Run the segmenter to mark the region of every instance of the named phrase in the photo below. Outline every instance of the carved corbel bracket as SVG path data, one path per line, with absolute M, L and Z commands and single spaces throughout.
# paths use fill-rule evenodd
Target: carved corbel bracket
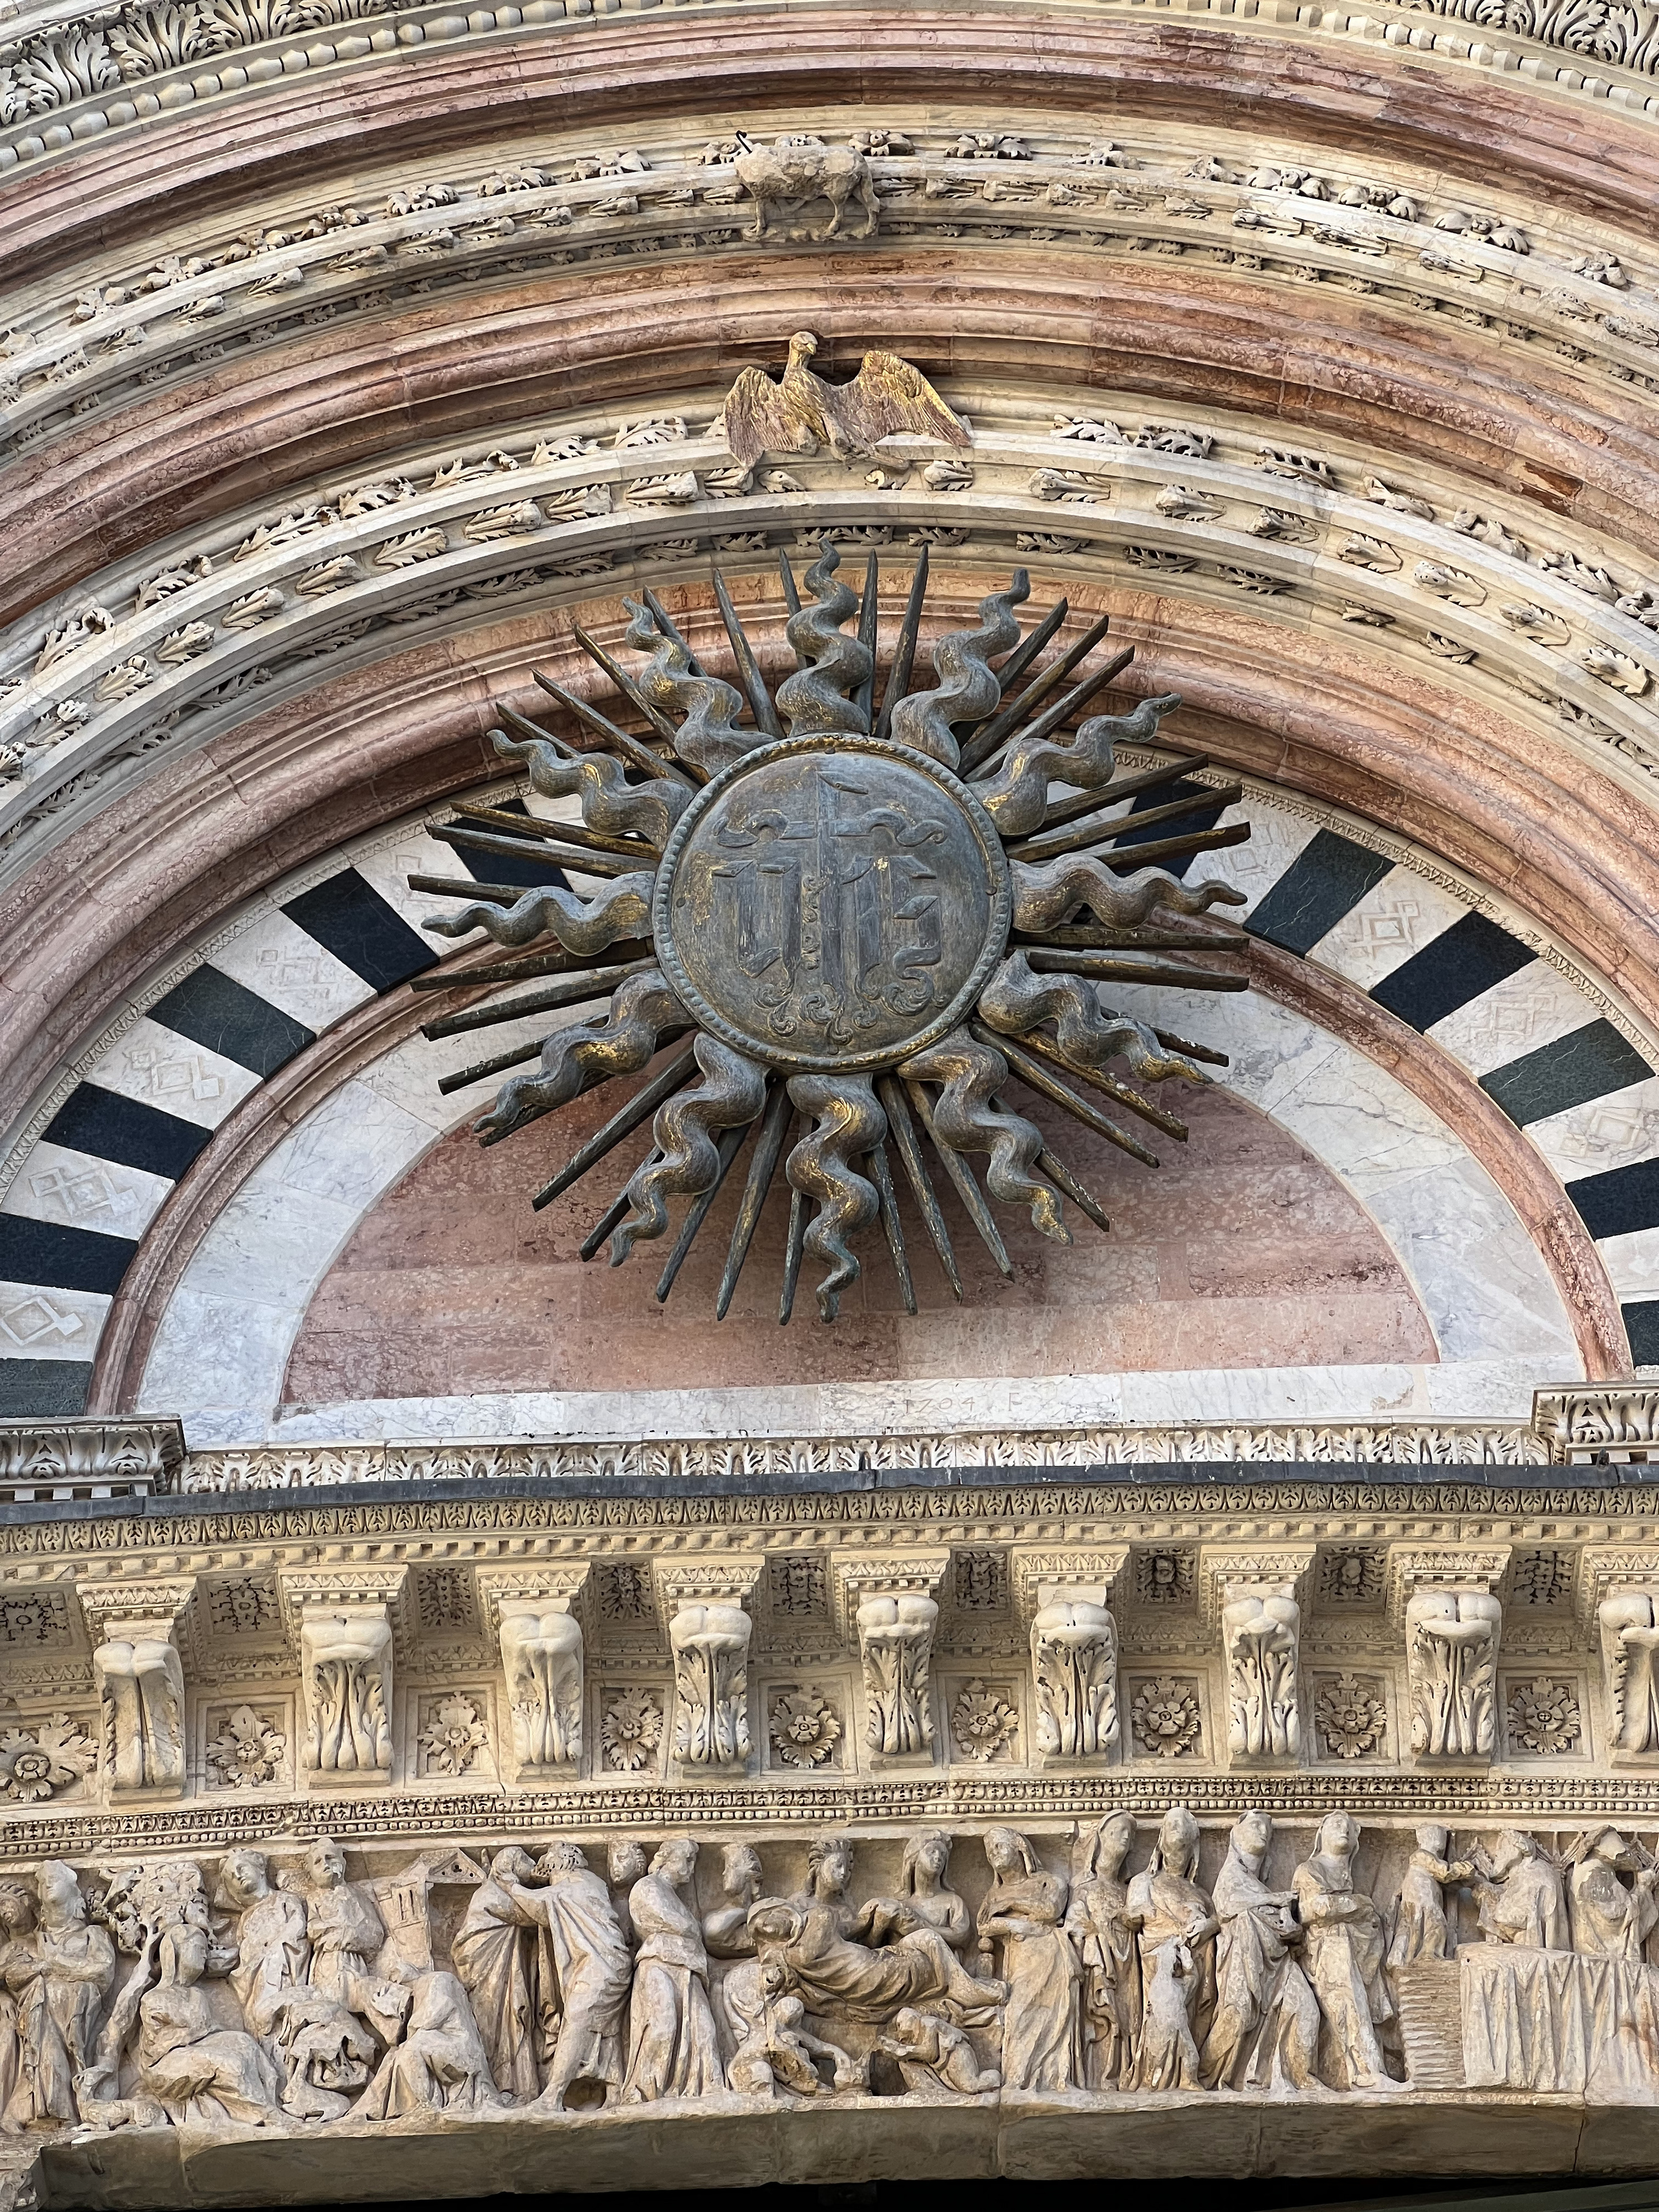
M 678 1560 L 659 1569 L 658 1581 L 675 1675 L 669 1771 L 683 1778 L 727 1777 L 747 1769 L 754 1748 L 749 1712 L 747 1662 L 753 1624 L 747 1607 L 765 1563 L 757 1556 Z
M 1510 1560 L 1510 1547 L 1483 1548 L 1395 1548 L 1389 1561 L 1389 1616 L 1405 1632 L 1411 1747 L 1419 1762 L 1489 1762 L 1496 1742 L 1496 1670 L 1503 1613 L 1496 1591 Z
M 1100 1765 L 1115 1755 L 1121 1739 L 1117 1673 L 1117 1634 L 1110 1603 L 1130 1554 L 1126 1545 L 1097 1550 L 1067 1552 L 1024 1551 L 1015 1553 L 1013 1574 L 1016 1601 L 1028 1632 L 1031 1653 L 1036 1758 L 1040 1765 Z
M 836 1561 L 836 1583 L 849 1642 L 857 1644 L 865 1699 L 865 1746 L 872 1764 L 876 1769 L 932 1764 L 936 1752 L 932 1706 L 931 1662 L 939 1610 L 936 1594 L 949 1566 L 950 1553 L 941 1552 L 878 1564 L 864 1558 Z
M 409 1572 L 407 1565 L 337 1563 L 283 1571 L 279 1578 L 284 1613 L 294 1626 L 299 1652 L 303 1722 L 300 1766 L 308 1789 L 324 1790 L 389 1784 L 394 1753 L 392 1727 L 394 1650 L 402 1643 L 404 1596 Z
M 1303 1598 L 1317 1547 L 1308 1543 L 1244 1550 L 1206 1547 L 1200 1554 L 1200 1613 L 1207 1633 L 1218 1637 L 1224 1668 L 1229 1760 L 1235 1766 L 1277 1766 L 1297 1761 L 1302 1747 L 1299 1666 Z
M 589 1566 L 549 1565 L 481 1571 L 477 1585 L 487 1622 L 498 1641 L 503 1672 L 514 1779 L 521 1784 L 568 1780 L 581 1761 L 583 1729 L 585 1637 L 582 1613 L 590 1577 Z
M 1404 1628 L 1409 1602 L 1421 1590 L 1436 1588 L 1480 1589 L 1494 1594 L 1509 1567 L 1512 1550 L 1510 1546 L 1463 1547 L 1449 1546 L 1420 1547 L 1396 1546 L 1390 1548 L 1387 1571 L 1385 1607 L 1389 1625 L 1396 1632 Z
M 1606 1701 L 1608 1760 L 1613 1765 L 1648 1765 L 1659 1753 L 1659 1568 L 1652 1555 L 1624 1547 L 1596 1547 L 1581 1554 L 1574 1606 L 1581 1629 L 1593 1632 L 1601 1654 Z
M 112 1804 L 167 1800 L 182 1795 L 185 1782 L 185 1683 L 179 1633 L 196 1596 L 194 1577 L 150 1582 L 81 1580 L 76 1592 L 92 1648 L 93 1675 L 100 1702 L 100 1777 L 106 1800 Z

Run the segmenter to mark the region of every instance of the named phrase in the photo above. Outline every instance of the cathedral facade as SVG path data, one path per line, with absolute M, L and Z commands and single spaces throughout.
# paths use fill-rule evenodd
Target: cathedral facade
M 0 2199 L 78 2212 L 258 2203 L 908 2179 L 1641 2175 L 1659 2146 L 1659 15 L 1647 0 L 29 0 L 0 21 L 0 468 L 9 524 L 0 617 Z

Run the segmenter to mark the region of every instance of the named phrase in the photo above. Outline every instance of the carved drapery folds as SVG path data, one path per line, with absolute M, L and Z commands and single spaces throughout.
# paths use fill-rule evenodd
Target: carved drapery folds
M 1517 1827 L 1364 1831 L 1347 1812 L 1207 1822 L 1179 1803 L 1147 1817 L 1112 1810 L 1093 1829 L 989 1827 L 976 1839 L 931 1829 L 873 1839 L 765 1834 L 720 1846 L 719 1880 L 697 1887 L 698 1844 L 671 1833 L 649 1852 L 559 1838 L 415 1857 L 376 1877 L 333 1841 L 83 1868 L 47 1858 L 0 1884 L 16 2053 L 1 2118 L 6 2130 L 295 2129 L 513 2111 L 552 2125 L 594 2106 L 675 2110 L 731 2094 L 763 2102 L 866 2096 L 873 2086 L 931 2105 L 1019 2094 L 1091 2099 L 1226 2092 L 1281 2100 L 1408 2086 L 1587 2094 L 1603 2105 L 1659 2101 L 1659 1871 L 1628 1832 L 1603 1824 L 1560 1843 Z
M 185 1690 L 176 1632 L 193 1597 L 194 1583 L 152 1585 L 140 1591 L 111 1583 L 82 1583 L 77 1592 L 83 1618 L 94 1641 L 91 1667 L 100 1708 L 100 1758 L 104 1789 L 112 1798 L 170 1796 L 182 1793 L 186 1782 Z

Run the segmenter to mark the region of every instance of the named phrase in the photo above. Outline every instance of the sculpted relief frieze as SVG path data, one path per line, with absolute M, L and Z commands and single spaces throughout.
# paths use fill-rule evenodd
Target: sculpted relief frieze
M 377 2129 L 520 2118 L 545 2127 L 841 2103 L 956 2105 L 1060 2096 L 1077 2112 L 1145 2098 L 1371 2099 L 1422 2089 L 1549 2093 L 1604 2106 L 1654 2101 L 1659 1866 L 1631 1826 L 1364 1825 L 1346 1811 L 1278 1820 L 1259 1808 L 1208 1823 L 1172 1802 L 1146 1816 L 1119 1807 L 1063 1826 L 900 1823 L 873 1832 L 676 1830 L 609 1842 L 574 1834 L 416 1849 L 390 1834 L 349 1850 L 325 1833 L 308 1844 L 132 1854 L 85 1868 L 51 1856 L 18 1863 L 0 1882 L 8 2003 L 0 2020 L 0 2131 L 34 2144 L 109 2136 L 116 2171 L 143 2131 L 343 2139 Z

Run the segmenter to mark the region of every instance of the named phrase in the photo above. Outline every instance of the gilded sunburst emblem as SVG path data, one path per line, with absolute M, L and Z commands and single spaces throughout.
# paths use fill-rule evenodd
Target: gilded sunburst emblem
M 1024 570 L 981 603 L 978 627 L 943 636 L 933 651 L 933 687 L 909 689 L 928 580 L 923 548 L 877 706 L 878 572 L 872 556 L 861 598 L 840 578 L 838 550 L 825 540 L 799 596 L 787 554 L 780 561 L 797 670 L 770 690 L 724 583 L 714 577 L 738 685 L 702 666 L 654 595 L 628 602 L 630 647 L 649 658 L 633 675 L 578 629 L 618 696 L 610 714 L 538 677 L 583 732 L 582 747 L 506 708 L 493 741 L 544 798 L 578 802 L 580 824 L 465 806 L 439 834 L 463 849 L 536 854 L 545 885 L 453 884 L 465 903 L 425 926 L 451 938 L 477 931 L 526 957 L 419 979 L 424 989 L 550 979 L 538 992 L 488 1001 L 426 1024 L 438 1036 L 562 1008 L 604 1004 L 538 1041 L 447 1077 L 446 1091 L 534 1059 L 538 1066 L 504 1081 L 476 1130 L 493 1144 L 600 1084 L 645 1073 L 664 1048 L 688 1038 L 533 1198 L 547 1206 L 650 1118 L 653 1145 L 582 1247 L 620 1263 L 640 1243 L 674 1236 L 656 1294 L 664 1299 L 719 1190 L 746 1148 L 749 1156 L 716 1306 L 726 1312 L 770 1185 L 781 1167 L 792 1193 L 779 1320 L 789 1318 L 804 1259 L 817 1264 L 819 1316 L 829 1322 L 860 1269 L 853 1243 L 879 1224 L 908 1311 L 916 1310 L 910 1261 L 896 1198 L 896 1161 L 954 1295 L 963 1285 L 928 1155 L 936 1157 L 1000 1270 L 1012 1268 L 990 1201 L 1023 1207 L 1041 1232 L 1068 1243 L 1065 1200 L 1105 1229 L 1102 1206 L 1004 1093 L 1017 1082 L 1152 1167 L 1147 1146 L 1076 1086 L 1178 1139 L 1183 1125 L 1143 1091 L 1224 1057 L 1102 1006 L 1100 983 L 1114 980 L 1241 990 L 1243 976 L 1200 964 L 1205 951 L 1237 951 L 1241 936 L 1208 915 L 1242 894 L 1213 880 L 1189 885 L 1158 862 L 1242 838 L 1246 827 L 1189 829 L 1147 842 L 1147 830 L 1193 811 L 1193 798 L 1141 804 L 1194 766 L 1190 758 L 1114 778 L 1115 746 L 1150 743 L 1175 696 L 1076 720 L 1132 657 L 1125 651 L 1086 665 L 1106 635 L 1105 617 L 1042 665 L 1069 611 L 1064 601 L 1022 639 L 1015 611 L 1030 592 Z M 603 885 L 573 890 L 566 872 Z

